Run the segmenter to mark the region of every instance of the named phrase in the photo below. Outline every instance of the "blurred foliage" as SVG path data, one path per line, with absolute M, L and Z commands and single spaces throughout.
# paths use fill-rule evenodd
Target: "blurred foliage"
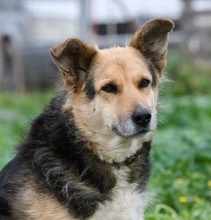
M 161 215 L 166 215 L 167 219 L 196 220 L 206 220 L 211 214 L 211 179 L 210 175 L 211 171 L 211 152 L 210 148 L 211 142 L 211 101 L 210 103 L 211 96 L 189 96 L 175 97 L 167 97 L 162 99 L 161 105 L 166 106 L 170 106 L 168 110 L 160 108 L 159 117 L 164 121 L 160 121 L 158 128 L 153 141 L 153 146 L 151 154 L 152 158 L 152 164 L 151 187 L 158 194 L 160 203 L 165 204 L 169 209 L 161 208 L 159 211 Z M 166 219 L 165 218 L 150 218 L 148 219 Z M 159 212 L 156 207 L 155 213 Z M 170 210 L 174 210 L 174 212 L 168 211 Z M 180 213 L 176 215 L 175 213 Z M 156 214 L 155 216 L 160 216 Z
M 151 154 L 152 160 L 152 173 L 150 181 L 150 189 L 155 191 L 157 195 L 155 199 L 156 205 L 152 205 L 146 213 L 146 220 L 206 220 L 210 218 L 211 214 L 211 179 L 210 175 L 211 171 L 211 111 L 211 69 L 198 66 L 188 57 L 176 50 L 170 50 L 168 56 L 168 62 L 165 72 L 171 83 L 165 83 L 161 86 L 158 117 L 159 121 L 158 125 L 158 129 L 153 140 L 153 146 Z
M 152 171 L 149 186 L 149 191 L 155 192 L 156 196 L 153 199 L 146 212 L 145 220 L 208 220 L 211 215 L 211 156 L 211 99 L 210 70 L 200 68 L 191 63 L 188 59 L 178 52 L 170 50 L 168 63 L 166 71 L 173 82 L 161 85 L 161 97 L 159 101 L 158 124 L 158 129 L 153 140 L 153 146 L 151 154 L 152 164 Z M 7 163 L 13 156 L 15 145 L 21 141 L 21 136 L 28 131 L 30 121 L 38 114 L 53 94 L 50 92 L 35 92 L 18 96 L 5 93 L 0 93 L 0 167 Z
M 0 92 L 0 97 L 0 168 L 12 158 L 15 153 L 14 149 L 17 145 L 17 144 L 21 142 L 21 139 L 27 131 L 30 125 L 30 121 L 34 119 L 40 112 L 44 106 L 48 101 L 53 94 L 49 92 L 40 92 L 30 93 L 22 95 L 18 95 L 7 93 Z
M 211 88 L 210 84 L 211 78 L 211 65 L 210 63 L 210 67 L 205 67 L 202 65 L 197 65 L 195 61 L 186 53 L 181 53 L 181 51 L 179 50 L 174 49 L 170 49 L 168 55 L 167 66 L 165 70 L 166 74 L 173 82 L 171 86 L 169 89 L 171 94 L 176 95 L 193 94 L 191 95 L 202 94 L 211 94 Z

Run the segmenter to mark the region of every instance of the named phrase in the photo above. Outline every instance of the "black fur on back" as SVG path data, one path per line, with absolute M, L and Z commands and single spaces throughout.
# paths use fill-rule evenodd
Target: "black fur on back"
M 97 209 L 99 204 L 111 199 L 109 193 L 116 183 L 116 179 L 111 171 L 112 165 L 101 161 L 86 147 L 89 143 L 83 139 L 80 133 L 74 123 L 74 119 L 70 112 L 63 112 L 62 107 L 66 100 L 67 92 L 63 91 L 57 97 L 53 98 L 49 105 L 45 109 L 33 122 L 25 141 L 21 145 L 16 156 L 3 170 L 0 174 L 0 216 L 2 215 L 9 219 L 12 212 L 12 199 L 24 182 L 28 181 L 32 176 L 36 176 L 38 184 L 40 185 L 40 190 L 55 196 L 64 206 L 68 208 L 70 212 L 74 214 L 76 218 L 85 219 L 92 215 Z M 150 143 L 148 143 L 142 153 L 142 158 L 136 161 L 134 164 L 130 165 L 131 169 L 135 168 L 138 172 L 131 173 L 129 182 L 139 182 L 140 187 L 145 185 L 149 172 L 149 158 Z

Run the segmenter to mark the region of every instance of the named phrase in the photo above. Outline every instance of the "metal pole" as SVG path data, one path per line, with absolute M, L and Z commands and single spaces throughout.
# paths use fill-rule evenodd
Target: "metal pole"
M 83 40 L 87 42 L 91 41 L 90 40 L 90 24 L 89 9 L 89 5 L 88 0 L 80 0 L 80 20 L 79 35 L 80 35 L 79 37 Z

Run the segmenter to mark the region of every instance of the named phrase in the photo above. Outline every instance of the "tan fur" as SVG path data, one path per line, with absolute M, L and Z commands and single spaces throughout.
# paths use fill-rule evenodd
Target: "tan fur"
M 142 78 L 146 78 L 152 81 L 152 77 L 148 70 L 144 59 L 138 51 L 130 46 L 124 48 L 113 48 L 101 51 L 98 51 L 93 64 L 91 67 L 90 72 L 95 80 L 96 95 L 97 97 L 92 103 L 88 104 L 83 91 L 80 93 L 74 93 L 70 95 L 64 107 L 66 109 L 72 109 L 77 125 L 83 133 L 84 137 L 89 140 L 92 144 L 91 148 L 100 155 L 101 159 L 111 162 L 120 162 L 125 158 L 118 158 L 119 156 L 115 158 L 113 153 L 113 157 L 104 154 L 109 153 L 108 149 L 108 145 L 118 145 L 118 149 L 122 149 L 122 145 L 127 152 L 127 157 L 132 156 L 143 142 L 141 139 L 131 152 L 125 147 L 131 145 L 131 140 L 126 140 L 118 137 L 108 128 L 114 123 L 118 124 L 118 116 L 125 116 L 130 117 L 134 109 L 137 105 L 141 105 L 152 110 L 155 116 L 156 114 L 157 90 L 151 87 L 140 90 L 138 84 Z M 112 82 L 118 85 L 119 91 L 116 95 L 109 94 L 102 91 L 101 89 L 105 84 Z M 142 140 L 147 141 L 151 139 L 151 135 L 149 134 Z M 155 129 L 156 125 L 155 123 L 153 130 Z M 133 140 L 133 144 L 137 141 Z
M 54 61 L 60 69 L 64 76 L 65 83 L 69 91 L 69 95 L 66 102 L 63 107 L 65 111 L 71 112 L 82 136 L 88 141 L 88 146 L 100 159 L 109 163 L 121 163 L 133 155 L 142 148 L 143 143 L 151 140 L 153 133 L 156 128 L 156 109 L 158 92 L 157 85 L 160 81 L 162 72 L 166 62 L 167 44 L 168 33 L 173 29 L 173 23 L 167 19 L 155 19 L 147 22 L 134 34 L 128 46 L 122 48 L 118 47 L 102 50 L 92 47 L 76 39 L 70 39 L 62 44 L 55 47 L 51 51 Z M 112 191 L 112 202 L 108 202 L 100 206 L 99 210 L 95 213 L 91 219 L 96 220 L 103 219 L 106 215 L 106 219 L 132 220 L 143 219 L 143 213 L 145 196 L 136 192 L 137 185 L 128 182 L 129 174 L 130 169 L 132 179 L 136 179 L 140 176 L 135 172 L 140 168 L 132 165 L 128 171 L 126 167 L 119 169 L 112 169 L 117 181 L 116 185 Z M 132 115 L 137 106 L 150 110 L 151 118 L 148 132 L 143 135 L 136 135 L 136 128 L 132 119 Z M 86 92 L 87 80 L 92 79 L 91 85 L 94 89 L 95 97 L 89 102 Z M 115 85 L 117 92 L 113 93 L 105 92 L 103 88 L 108 85 Z M 148 80 L 150 82 L 149 86 L 143 87 L 139 86 L 142 79 Z
M 15 209 L 20 210 L 24 209 L 22 207 L 26 207 L 28 208 L 24 210 L 24 216 L 15 216 L 19 219 L 42 220 L 75 220 L 61 204 L 56 198 L 51 195 L 39 192 L 34 184 L 27 183 L 25 186 L 24 191 L 20 192 L 18 196 L 21 203 L 17 203 L 15 206 Z
M 143 143 L 151 140 L 153 133 L 156 128 L 157 100 L 158 93 L 156 83 L 160 82 L 162 70 L 166 64 L 167 42 L 168 32 L 170 32 L 173 26 L 172 22 L 166 19 L 155 19 L 147 22 L 134 34 L 128 46 L 122 48 L 118 47 L 102 50 L 96 48 L 90 47 L 83 43 L 79 46 L 86 56 L 87 61 L 86 64 L 82 58 L 81 66 L 76 59 L 77 67 L 76 73 L 79 73 L 79 79 L 77 83 L 73 83 L 69 88 L 70 93 L 66 102 L 63 106 L 64 110 L 72 112 L 75 121 L 79 129 L 85 140 L 89 140 L 89 147 L 100 159 L 109 163 L 120 163 L 133 155 L 142 148 Z M 107 220 L 115 220 L 129 219 L 134 220 L 143 219 L 143 214 L 145 195 L 134 193 L 136 189 L 137 185 L 128 183 L 128 167 L 121 170 L 112 170 L 117 179 L 117 183 L 113 190 L 112 202 L 101 205 L 99 209 L 91 219 L 103 219 L 105 215 Z M 132 115 L 137 106 L 147 109 L 151 112 L 151 118 L 149 126 L 150 130 L 146 135 L 133 136 L 135 127 L 131 118 Z M 63 72 L 63 65 L 72 72 L 73 67 L 66 59 L 62 59 L 63 47 L 60 53 L 54 56 L 55 62 Z M 95 97 L 90 103 L 87 99 L 86 88 L 86 77 L 93 80 L 93 86 L 95 90 Z M 108 85 L 115 85 L 117 92 L 113 93 L 106 92 L 102 89 Z M 151 83 L 147 87 L 141 88 L 139 86 L 143 78 Z M 82 53 L 77 51 L 69 51 L 70 59 L 75 59 L 73 54 L 77 53 L 80 60 Z M 135 171 L 130 178 L 136 179 L 140 176 Z M 79 44 L 74 40 L 69 40 L 69 45 Z M 122 135 L 117 135 L 113 129 L 114 127 Z M 65 78 L 66 85 L 69 85 L 69 79 Z M 140 169 L 135 165 L 129 168 Z M 70 73 L 69 78 L 74 78 Z

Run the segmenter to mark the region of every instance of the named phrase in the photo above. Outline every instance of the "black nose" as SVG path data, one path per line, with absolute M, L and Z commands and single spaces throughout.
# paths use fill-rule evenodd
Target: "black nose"
M 143 126 L 147 126 L 149 123 L 151 119 L 151 113 L 148 109 L 141 107 L 137 107 L 132 114 L 132 116 L 131 116 L 133 121 L 138 125 Z

